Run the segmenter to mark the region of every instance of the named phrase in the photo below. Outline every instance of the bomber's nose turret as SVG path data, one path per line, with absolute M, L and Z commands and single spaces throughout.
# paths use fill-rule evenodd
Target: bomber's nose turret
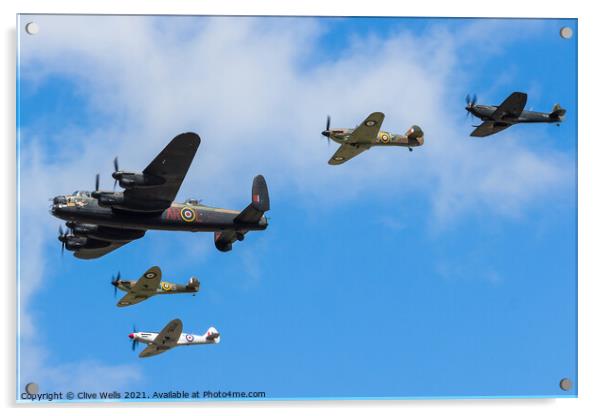
M 67 200 L 65 196 L 57 196 L 53 198 L 53 204 L 56 205 L 65 205 L 67 202 Z

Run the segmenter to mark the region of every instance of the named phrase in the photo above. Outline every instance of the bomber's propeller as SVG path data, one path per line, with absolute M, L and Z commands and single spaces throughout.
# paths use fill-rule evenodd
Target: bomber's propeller
M 118 157 L 115 157 L 113 161 L 114 168 L 113 177 L 115 178 L 113 190 L 115 191 L 118 180 L 115 174 L 115 173 L 119 172 L 119 168 Z
M 65 246 L 68 238 L 68 232 L 64 232 L 62 225 L 59 225 L 59 235 L 58 239 L 61 243 L 61 255 L 65 254 L 64 253 Z
M 112 276 L 111 284 L 114 286 L 114 296 L 116 296 L 117 292 L 117 288 L 121 279 L 121 275 L 119 271 L 117 275 L 118 276 Z
M 329 129 L 330 131 L 330 126 L 331 118 L 329 114 L 327 117 L 326 124 L 326 128 L 321 134 L 327 138 L 328 140 L 328 144 L 330 144 L 330 134 Z

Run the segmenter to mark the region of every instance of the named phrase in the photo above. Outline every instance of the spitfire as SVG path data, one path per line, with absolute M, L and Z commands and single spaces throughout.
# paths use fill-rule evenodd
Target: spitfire
M 524 110 L 527 100 L 527 94 L 522 92 L 514 92 L 504 100 L 501 105 L 497 106 L 482 105 L 476 104 L 477 97 L 467 95 L 466 100 L 466 108 L 467 112 L 479 118 L 483 121 L 470 135 L 474 137 L 485 137 L 499 132 L 515 124 L 522 123 L 555 123 L 559 126 L 567 112 L 559 104 L 555 104 L 550 113 L 537 112 Z
M 100 257 L 132 241 L 143 237 L 148 230 L 188 231 L 195 232 L 214 232 L 214 244 L 219 251 L 230 251 L 234 242 L 243 240 L 247 232 L 255 230 L 265 230 L 268 224 L 264 214 L 270 207 L 268 188 L 263 176 L 257 175 L 253 181 L 251 203 L 242 211 L 231 210 L 206 206 L 193 199 L 180 203 L 173 202 L 200 144 L 200 137 L 194 133 L 183 133 L 174 138 L 141 173 L 119 170 L 117 159 L 114 160 L 115 171 L 112 175 L 115 180 L 125 191 L 121 192 L 99 190 L 99 174 L 96 178 L 95 191 L 77 191 L 70 195 L 58 195 L 52 200 L 51 215 L 67 221 L 67 233 L 60 226 L 58 238 L 64 249 L 74 252 L 75 257 L 82 259 L 92 259 Z
M 184 293 L 190 293 L 195 294 L 199 291 L 200 285 L 199 281 L 195 277 L 191 277 L 186 285 L 172 283 L 166 281 L 162 281 L 162 274 L 161 270 L 158 266 L 154 266 L 149 269 L 137 280 L 122 280 L 120 273 L 110 281 L 113 286 L 116 294 L 117 288 L 128 293 L 118 301 L 117 306 L 121 307 L 130 306 L 141 302 L 155 295 L 164 295 Z
M 330 116 L 327 117 L 326 129 L 321 134 L 326 137 L 333 140 L 341 145 L 328 162 L 331 165 L 339 165 L 347 161 L 374 146 L 398 146 L 407 147 L 411 152 L 414 147 L 424 145 L 424 137 L 422 129 L 414 124 L 405 134 L 396 134 L 379 130 L 384 120 L 384 114 L 380 112 L 374 112 L 367 117 L 362 123 L 354 129 L 344 128 L 330 129 Z
M 160 354 L 175 347 L 210 344 L 218 344 L 220 341 L 220 334 L 214 327 L 210 327 L 203 335 L 197 335 L 182 332 L 183 328 L 182 320 L 176 318 L 168 323 L 159 333 L 151 332 L 137 332 L 135 328 L 128 336 L 132 341 L 132 350 L 136 349 L 138 343 L 143 343 L 148 346 L 139 354 L 140 359 Z

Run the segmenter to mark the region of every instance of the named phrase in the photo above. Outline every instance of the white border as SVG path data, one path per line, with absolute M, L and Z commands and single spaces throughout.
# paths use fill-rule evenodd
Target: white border
M 2 198 L 0 204 L 2 211 L 0 229 L 4 230 L 0 253 L 4 270 L 4 299 L 2 357 L 3 376 L 0 389 L 3 407 L 12 407 L 6 414 L 32 412 L 34 407 L 46 414 L 106 414 L 107 410 L 121 414 L 137 412 L 154 415 L 177 411 L 219 414 L 245 413 L 258 415 L 287 413 L 298 414 L 316 413 L 326 415 L 338 410 L 353 414 L 375 413 L 396 415 L 409 411 L 425 414 L 477 414 L 506 415 L 512 412 L 552 415 L 599 413 L 602 403 L 600 365 L 602 352 L 600 319 L 602 315 L 601 287 L 602 271 L 597 260 L 601 246 L 599 242 L 602 202 L 599 194 L 602 163 L 596 163 L 602 156 L 602 134 L 597 126 L 602 108 L 600 51 L 598 41 L 602 39 L 600 14 L 592 2 L 575 3 L 548 0 L 540 3 L 511 0 L 492 2 L 458 0 L 450 2 L 429 0 L 411 1 L 395 5 L 390 1 L 381 0 L 361 1 L 354 0 L 326 2 L 322 0 L 296 1 L 246 1 L 242 0 L 218 1 L 183 0 L 167 1 L 133 0 L 75 1 L 9 0 L 0 3 L 3 34 L 1 67 L 4 92 L 0 110 L 4 132 L 2 139 Z M 15 177 L 15 71 L 16 13 L 174 14 L 357 15 L 520 17 L 579 17 L 579 399 L 454 400 L 422 401 L 270 402 L 242 402 L 183 404 L 134 404 L 23 406 L 14 407 L 15 388 L 15 220 L 16 216 L 14 198 L 16 194 Z

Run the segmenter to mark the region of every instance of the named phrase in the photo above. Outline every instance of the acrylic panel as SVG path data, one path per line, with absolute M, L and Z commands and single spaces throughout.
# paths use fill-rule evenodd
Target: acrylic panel
M 467 19 L 425 18 L 43 15 L 17 15 L 17 110 L 18 221 L 17 402 L 272 400 L 295 399 L 417 399 L 483 397 L 577 397 L 577 19 Z

